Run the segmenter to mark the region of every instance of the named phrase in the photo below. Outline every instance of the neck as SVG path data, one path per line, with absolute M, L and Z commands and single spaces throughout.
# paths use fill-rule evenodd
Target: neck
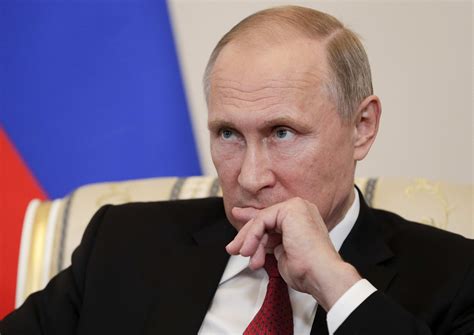
M 345 216 L 352 205 L 355 199 L 354 189 L 352 188 L 350 192 L 347 195 L 332 211 L 325 223 L 328 229 L 328 231 L 331 231 Z

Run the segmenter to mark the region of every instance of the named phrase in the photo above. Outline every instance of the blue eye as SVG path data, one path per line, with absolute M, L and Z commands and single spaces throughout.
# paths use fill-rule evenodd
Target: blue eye
M 291 130 L 284 128 L 277 128 L 275 131 L 275 135 L 278 139 L 287 140 L 293 138 L 294 134 Z
M 232 130 L 227 129 L 223 129 L 222 131 L 221 129 L 221 137 L 224 139 L 228 139 L 232 138 L 233 135 L 234 137 L 234 134 Z

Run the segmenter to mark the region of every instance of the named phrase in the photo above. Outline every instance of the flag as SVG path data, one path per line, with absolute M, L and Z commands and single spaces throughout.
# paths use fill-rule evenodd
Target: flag
M 0 5 L 0 148 L 1 217 L 0 229 L 0 318 L 13 308 L 19 242 L 23 217 L 27 204 L 32 198 L 51 199 L 65 196 L 76 188 L 87 183 L 161 176 L 185 176 L 202 174 L 197 154 L 166 1 L 19 1 L 5 0 Z

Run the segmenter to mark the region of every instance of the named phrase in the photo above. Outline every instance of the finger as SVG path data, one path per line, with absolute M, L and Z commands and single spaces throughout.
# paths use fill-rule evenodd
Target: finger
M 274 251 L 274 255 L 278 262 L 280 260 L 284 252 L 283 245 L 281 244 L 275 247 L 273 253 Z
M 250 221 L 245 224 L 231 242 L 226 246 L 226 250 L 229 254 L 234 255 L 239 254 L 239 252 L 246 238 L 246 236 L 249 230 L 253 223 L 253 219 L 250 220 Z
M 281 228 L 279 225 L 279 217 L 282 205 L 281 204 L 277 204 L 272 206 L 271 206 L 259 211 L 259 212 L 255 218 L 261 221 L 262 221 L 264 225 L 266 230 L 270 232 L 274 232 L 281 233 Z
M 264 267 L 263 266 L 265 262 L 266 250 L 265 251 L 266 244 L 268 240 L 268 236 L 269 235 L 265 234 L 262 239 L 262 240 L 257 249 L 255 253 L 251 256 L 249 264 L 249 266 L 252 270 L 256 270 L 262 267 Z
M 261 221 L 262 220 L 268 229 L 274 229 L 278 232 L 281 233 L 280 227 L 278 227 L 277 222 L 281 211 L 284 206 L 281 202 L 263 209 L 256 209 L 252 207 L 247 207 L 243 208 L 239 207 L 235 207 L 232 209 L 232 213 L 235 219 L 243 221 L 254 219 L 258 217 Z
M 232 210 L 232 214 L 236 220 L 246 222 L 252 219 L 258 214 L 260 210 L 250 207 L 243 207 L 245 208 L 238 207 L 234 207 Z
M 234 207 L 232 210 L 232 214 L 236 220 L 246 222 L 235 237 L 233 241 L 232 241 L 226 246 L 226 250 L 229 254 L 234 255 L 239 254 L 239 252 L 245 239 L 247 232 L 252 224 L 252 220 L 258 212 L 258 210 L 254 208 L 246 208 Z
M 272 233 L 281 231 L 277 228 L 277 224 L 278 206 L 272 206 L 265 209 L 259 211 L 259 212 L 255 218 L 251 220 L 253 224 L 246 224 L 244 228 L 246 228 L 243 238 L 242 246 L 240 250 L 240 254 L 244 256 L 252 256 L 256 251 L 265 233 Z
M 257 250 L 257 248 L 261 245 L 263 237 L 266 235 L 265 223 L 257 218 L 252 220 L 252 224 L 249 228 L 244 240 L 242 246 L 239 253 L 243 256 L 250 256 L 254 255 Z M 266 239 L 268 241 L 268 235 Z
M 258 211 L 256 208 L 245 208 L 233 207 L 232 212 L 236 219 L 247 219 L 248 217 L 252 217 L 249 222 L 244 225 L 231 243 L 225 248 L 231 255 L 240 254 L 243 256 L 252 256 L 256 251 L 260 243 L 262 238 L 266 232 L 271 233 L 276 232 L 281 234 L 281 227 L 279 227 L 277 222 L 280 211 L 281 204 L 277 204 Z

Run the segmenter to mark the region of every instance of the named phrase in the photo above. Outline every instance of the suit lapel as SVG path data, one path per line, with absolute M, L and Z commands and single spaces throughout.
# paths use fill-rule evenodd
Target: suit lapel
M 365 278 L 380 291 L 385 291 L 397 272 L 395 262 L 390 262 L 394 255 L 388 245 L 386 244 L 384 235 L 378 223 L 371 210 L 368 206 L 359 190 L 360 210 L 359 215 L 353 228 L 340 249 L 340 254 L 345 261 L 353 265 L 359 272 L 363 278 Z M 326 312 L 318 306 L 317 312 L 312 327 L 311 334 L 328 334 L 326 319 Z
M 327 326 L 326 317 L 327 314 L 325 310 L 319 306 L 318 305 L 315 317 L 310 334 L 313 335 L 328 335 L 328 330 Z
M 382 230 L 380 222 L 377 222 L 372 210 L 366 204 L 361 194 L 359 194 L 360 198 L 360 212 L 357 220 L 351 232 L 341 247 L 340 253 L 344 260 L 354 265 L 361 275 L 372 283 L 378 290 L 385 291 L 393 278 L 397 272 L 396 263 L 392 261 L 394 256 L 393 252 L 386 243 L 386 238 Z
M 171 259 L 172 263 L 164 262 L 169 266 L 156 280 L 154 286 L 155 290 L 154 303 L 151 309 L 146 326 L 147 334 L 193 334 L 197 333 L 209 307 L 227 263 L 229 256 L 225 250 L 225 245 L 232 240 L 236 232 L 225 218 L 217 222 L 211 223 L 198 231 L 191 234 L 189 245 L 171 250 L 167 258 Z

